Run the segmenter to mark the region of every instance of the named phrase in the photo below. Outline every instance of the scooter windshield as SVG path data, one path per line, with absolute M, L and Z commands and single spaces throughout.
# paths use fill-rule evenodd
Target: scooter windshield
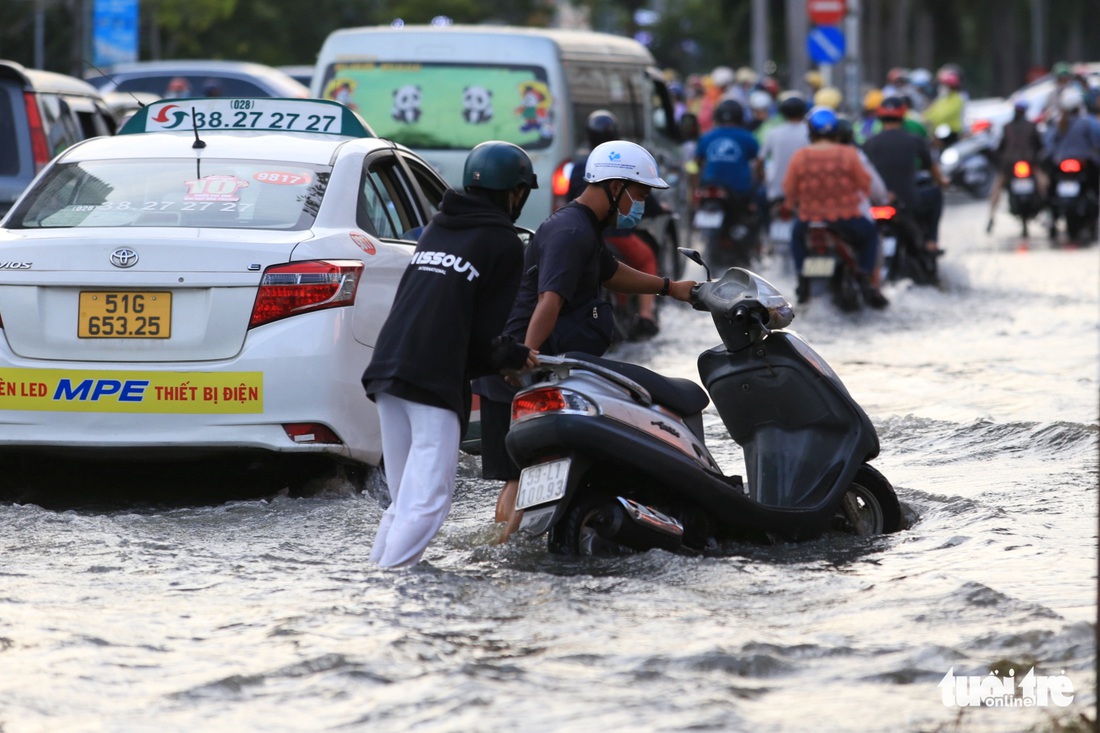
M 769 282 L 753 272 L 739 268 L 729 268 L 719 280 L 708 284 L 708 288 L 701 290 L 699 300 L 706 310 L 715 314 L 731 315 L 737 306 L 757 304 L 768 313 L 768 318 L 763 324 L 772 329 L 787 327 L 793 320 L 794 312 L 787 298 Z

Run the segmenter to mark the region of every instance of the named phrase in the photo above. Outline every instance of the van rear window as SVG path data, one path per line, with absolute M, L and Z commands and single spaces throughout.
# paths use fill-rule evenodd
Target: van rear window
M 418 150 L 466 150 L 486 140 L 503 140 L 530 149 L 548 148 L 554 137 L 553 97 L 544 68 L 527 65 L 514 66 L 406 63 L 335 63 L 327 69 L 322 98 L 342 102 L 362 114 L 378 135 Z

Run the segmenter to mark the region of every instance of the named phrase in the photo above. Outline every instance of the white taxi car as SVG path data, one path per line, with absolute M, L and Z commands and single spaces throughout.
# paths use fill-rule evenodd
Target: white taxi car
M 377 414 L 359 382 L 413 248 L 415 234 L 433 215 L 447 185 L 420 157 L 398 144 L 374 137 L 359 117 L 339 103 L 316 100 L 210 98 L 163 100 L 141 109 L 115 137 L 96 138 L 70 148 L 44 169 L 0 224 L 0 447 L 7 451 L 49 450 L 138 458 L 175 458 L 226 451 L 277 458 L 321 455 L 338 463 L 378 465 L 382 450 Z

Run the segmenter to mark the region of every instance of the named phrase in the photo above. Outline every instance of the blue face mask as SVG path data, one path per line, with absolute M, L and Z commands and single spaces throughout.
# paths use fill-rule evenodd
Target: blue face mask
M 624 193 L 632 202 L 629 213 L 625 215 L 618 213 L 617 222 L 617 228 L 624 229 L 631 229 L 637 226 L 643 216 L 645 205 L 644 199 L 640 201 L 635 201 L 628 190 L 624 188 Z

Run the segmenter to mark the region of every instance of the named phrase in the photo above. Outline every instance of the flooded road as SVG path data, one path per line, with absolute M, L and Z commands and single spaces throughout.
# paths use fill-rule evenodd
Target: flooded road
M 1095 719 L 1100 258 L 1096 248 L 1052 247 L 1045 238 L 1022 242 L 1007 214 L 985 235 L 985 202 L 951 201 L 943 225 L 943 288 L 887 287 L 890 309 L 845 316 L 823 302 L 798 309 L 793 327 L 829 361 L 878 428 L 882 452 L 873 464 L 891 480 L 915 522 L 901 534 L 872 538 L 832 537 L 796 545 L 734 547 L 721 557 L 688 558 L 657 552 L 612 559 L 565 559 L 546 555 L 544 538 L 522 538 L 504 547 L 491 544 L 496 485 L 480 480 L 477 457 L 464 456 L 453 513 L 417 568 L 399 572 L 373 569 L 366 560 L 386 495 L 376 476 L 365 493 L 338 480 L 302 499 L 286 495 L 192 506 L 49 506 L 23 501 L 0 504 L 0 732 L 224 731 L 991 731 L 1051 730 L 1083 713 Z M 707 316 L 673 304 L 662 312 L 662 332 L 652 343 L 623 347 L 614 356 L 697 381 L 695 356 L 718 341 Z M 971 706 L 960 691 L 985 681 L 991 669 L 1048 692 L 1040 705 Z M 728 472 L 742 471 L 740 455 L 711 406 L 705 417 L 710 448 Z M 794 280 L 779 261 L 769 261 L 759 271 L 787 293 Z

